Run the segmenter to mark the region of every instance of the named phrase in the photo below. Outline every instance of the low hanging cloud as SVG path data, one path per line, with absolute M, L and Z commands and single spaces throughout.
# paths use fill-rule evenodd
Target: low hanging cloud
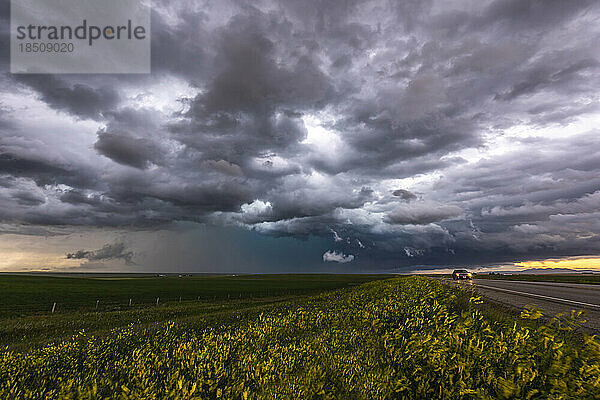
M 418 197 L 415 194 L 407 190 L 403 189 L 398 189 L 393 191 L 393 195 L 397 197 L 399 197 L 403 200 L 408 201 L 414 200 Z
M 68 113 L 82 119 L 102 119 L 103 114 L 116 106 L 119 101 L 120 95 L 117 88 L 106 85 L 100 85 L 100 87 L 94 87 L 81 83 L 73 83 L 53 75 L 22 74 L 15 77 L 17 81 L 30 87 L 36 91 L 39 95 L 40 99 L 53 109 Z
M 341 252 L 333 251 L 328 251 L 323 254 L 323 262 L 327 262 L 348 263 L 353 261 L 355 258 L 355 256 L 351 254 L 347 255 Z
M 66 259 L 84 259 L 90 261 L 101 261 L 118 259 L 122 259 L 128 265 L 135 265 L 133 258 L 135 254 L 133 251 L 129 251 L 123 242 L 117 242 L 110 244 L 106 244 L 101 248 L 97 250 L 79 250 L 73 253 L 66 253 Z
M 408 205 L 404 204 L 397 207 L 387 215 L 387 222 L 393 224 L 401 224 L 424 225 L 460 216 L 462 214 L 462 210 L 460 207 L 452 205 L 444 205 L 422 202 L 424 203 L 416 203 Z
M 409 247 L 405 247 L 404 250 L 405 253 L 407 257 L 417 257 L 423 255 L 425 251 L 422 249 L 417 249 Z
M 223 160 L 216 161 L 214 160 L 207 160 L 202 164 L 207 167 L 226 175 L 239 177 L 244 175 L 240 167 L 236 164 Z
M 162 159 L 161 150 L 158 146 L 149 139 L 133 137 L 127 134 L 121 134 L 109 133 L 102 130 L 98 132 L 98 141 L 94 144 L 94 148 L 102 155 L 109 158 L 119 164 L 140 169 L 145 169 L 154 164 L 160 163 Z

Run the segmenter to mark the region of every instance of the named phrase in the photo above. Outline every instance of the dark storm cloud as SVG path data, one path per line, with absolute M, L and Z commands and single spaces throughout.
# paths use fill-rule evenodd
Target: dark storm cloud
M 340 164 L 338 169 L 328 172 L 341 172 L 350 169 L 364 169 L 365 173 L 374 175 L 381 174 L 388 177 L 401 176 L 408 176 L 440 168 L 456 159 L 439 160 L 450 152 L 482 144 L 476 133 L 476 126 L 470 121 L 457 119 L 453 120 L 444 115 L 436 114 L 427 119 L 422 119 L 405 123 L 400 123 L 386 117 L 380 119 L 372 115 L 364 115 L 360 121 L 353 121 L 351 125 L 366 125 L 371 127 L 371 135 L 361 135 L 349 138 L 348 142 L 357 156 L 349 156 L 344 164 Z
M 494 24 L 501 24 L 517 31 L 530 30 L 541 30 L 542 32 L 551 30 L 557 25 L 563 23 L 579 13 L 585 12 L 589 10 L 590 6 L 594 4 L 594 0 L 572 1 L 550 0 L 496 0 L 487 6 L 479 17 L 474 20 L 476 25 L 485 27 Z
M 462 212 L 460 207 L 449 205 L 437 205 L 413 203 L 409 205 L 401 205 L 395 208 L 392 212 L 388 214 L 387 219 L 391 224 L 411 224 L 420 225 L 432 223 L 459 216 Z
M 532 69 L 524 72 L 524 80 L 518 82 L 505 93 L 496 95 L 495 98 L 501 100 L 511 100 L 517 97 L 537 92 L 541 89 L 558 89 L 562 87 L 572 93 L 577 89 L 576 82 L 580 81 L 588 70 L 594 70 L 599 64 L 597 60 L 592 58 L 578 60 L 577 62 L 560 67 L 559 64 L 562 60 L 568 60 L 568 54 L 563 54 L 552 55 L 548 61 L 543 64 L 537 65 Z
M 322 108 L 332 98 L 334 89 L 329 79 L 319 67 L 311 53 L 310 46 L 302 45 L 303 49 L 296 54 L 281 46 L 274 39 L 293 41 L 289 22 L 282 18 L 253 10 L 249 16 L 236 15 L 225 27 L 218 29 L 215 35 L 216 56 L 214 61 L 215 71 L 206 84 L 206 90 L 195 97 L 187 114 L 190 121 L 173 127 L 178 139 L 187 145 L 202 151 L 205 158 L 215 160 L 221 159 L 238 164 L 243 170 L 252 169 L 249 158 L 271 152 L 287 151 L 306 137 L 306 131 L 300 118 L 303 111 Z M 268 38 L 269 33 L 276 38 Z
M 45 199 L 33 193 L 25 191 L 20 191 L 13 195 L 13 198 L 18 201 L 21 205 L 30 206 L 37 206 L 44 203 Z
M 230 113 L 245 112 L 256 115 L 282 107 L 306 107 L 310 104 L 316 106 L 323 105 L 331 89 L 329 81 L 309 55 L 300 55 L 295 59 L 291 59 L 286 66 L 278 65 L 275 43 L 267 37 L 262 27 L 267 22 L 256 18 L 238 18 L 234 19 L 221 35 L 218 48 L 219 54 L 216 61 L 218 72 L 209 85 L 207 92 L 197 98 L 193 110 L 201 115 L 205 113 Z M 278 29 L 277 21 L 273 21 L 273 28 Z
M 323 183 L 323 185 L 318 187 L 313 187 L 302 179 L 295 180 L 290 179 L 291 183 L 284 184 L 282 190 L 275 189 L 271 192 L 269 197 L 273 204 L 270 218 L 262 218 L 266 221 L 271 221 L 286 220 L 292 218 L 300 218 L 307 217 L 324 216 L 328 214 L 333 210 L 337 208 L 350 209 L 355 209 L 361 207 L 368 201 L 374 199 L 373 193 L 372 189 L 365 187 L 354 190 L 350 190 L 342 185 L 336 185 L 332 183 Z
M 9 70 L 10 50 L 10 1 L 4 0 L 0 2 L 0 67 L 2 72 Z
M 85 84 L 78 83 L 72 84 L 54 75 L 30 75 L 25 74 L 16 76 L 17 81 L 26 84 L 39 93 L 40 99 L 56 110 L 63 111 L 81 118 L 99 119 L 105 111 L 112 109 L 119 102 L 119 96 L 116 88 L 103 86 L 97 88 L 91 87 Z
M 204 27 L 207 17 L 205 12 L 191 12 L 187 7 L 183 6 L 177 11 L 177 17 L 182 19 L 182 23 L 176 24 L 171 24 L 166 20 L 167 16 L 157 1 L 151 13 L 151 41 L 152 45 L 151 60 L 152 70 L 156 73 L 175 71 L 193 81 L 206 67 L 208 58 L 206 54 L 209 34 Z
M 101 248 L 97 250 L 79 250 L 75 252 L 66 254 L 66 259 L 82 259 L 90 261 L 98 261 L 120 259 L 129 265 L 135 264 L 133 261 L 135 254 L 126 247 L 125 243 L 121 242 L 116 242 L 111 244 L 106 244 Z
M 234 176 L 238 176 L 238 177 L 243 175 L 243 173 L 239 166 L 233 163 L 228 162 L 224 160 L 214 161 L 216 160 L 206 160 L 205 165 L 226 175 Z
M 486 2 L 394 1 L 321 1 L 244 4 L 212 1 L 201 7 L 181 2 L 155 1 L 152 13 L 152 76 L 3 75 L 0 86 L 7 99 L 0 106 L 0 197 L 4 203 L 0 221 L 16 224 L 152 227 L 179 220 L 240 227 L 266 236 L 304 239 L 317 235 L 321 241 L 315 260 L 355 258 L 344 267 L 369 269 L 438 264 L 502 262 L 525 258 L 600 253 L 596 210 L 600 187 L 600 144 L 597 129 L 600 37 L 598 1 L 495 0 Z M 127 261 L 129 251 L 117 243 L 99 250 L 70 253 L 71 258 L 113 257 Z M 556 134 L 557 123 L 566 130 Z
M 132 137 L 126 134 L 112 133 L 104 131 L 98 131 L 98 141 L 94 144 L 94 148 L 101 154 L 111 159 L 120 164 L 126 165 L 141 169 L 148 168 L 152 163 L 157 164 L 161 162 L 161 151 L 158 145 L 145 138 L 138 138 Z
M 398 190 L 394 190 L 392 194 L 395 196 L 399 197 L 406 201 L 410 201 L 416 199 L 417 197 L 415 194 L 407 190 L 403 189 L 396 189 Z
M 99 206 L 103 201 L 99 198 L 94 196 L 88 197 L 83 193 L 79 191 L 75 190 L 68 190 L 59 196 L 60 201 L 76 205 L 86 204 L 95 206 Z
M 241 205 L 252 200 L 252 196 L 248 189 L 241 184 L 234 182 L 224 182 L 211 185 L 200 185 L 196 186 L 186 185 L 179 187 L 159 186 L 152 187 L 148 194 L 153 197 L 163 200 L 178 206 L 187 207 L 191 209 L 198 209 L 201 211 L 225 211 L 238 210 Z
M 70 165 L 61 165 L 50 160 L 44 159 L 31 159 L 25 156 L 21 156 L 7 152 L 0 153 L 0 174 L 5 174 L 17 177 L 26 177 L 31 179 L 41 186 L 45 185 L 61 183 L 67 184 L 79 187 L 86 187 L 94 183 L 94 177 L 92 172 L 79 169 Z

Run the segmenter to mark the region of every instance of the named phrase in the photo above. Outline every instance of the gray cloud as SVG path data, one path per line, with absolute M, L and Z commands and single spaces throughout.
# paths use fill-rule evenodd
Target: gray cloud
M 397 224 L 414 224 L 419 225 L 442 221 L 443 220 L 460 216 L 462 212 L 461 208 L 453 205 L 442 205 L 422 203 L 413 203 L 409 205 L 402 205 L 398 206 L 389 213 L 387 219 L 390 223 Z
M 37 206 L 44 203 L 45 199 L 33 193 L 26 191 L 19 191 L 12 197 L 15 199 L 21 204 L 27 206 Z
M 161 162 L 162 156 L 160 147 L 147 138 L 135 138 L 127 134 L 111 133 L 104 131 L 98 131 L 98 141 L 94 144 L 94 148 L 101 154 L 120 164 L 142 169 L 148 168 L 152 163 L 157 164 Z
M 48 104 L 52 108 L 69 113 L 81 118 L 86 118 L 97 119 L 101 118 L 104 112 L 111 109 L 118 103 L 119 99 L 118 91 L 114 88 L 109 86 L 101 86 L 96 88 L 80 83 L 72 84 L 53 75 L 16 75 L 18 81 L 29 86 L 38 92 L 41 100 Z
M 0 173 L 9 175 L 15 177 L 24 177 L 29 178 L 36 182 L 39 186 L 62 183 L 80 187 L 86 187 L 94 184 L 94 173 L 86 169 L 79 169 L 67 163 L 63 163 L 48 159 L 42 154 L 34 158 L 29 155 L 23 155 L 13 154 L 9 152 L 4 152 L 0 154 Z
M 66 254 L 66 259 L 82 259 L 90 261 L 98 261 L 120 259 L 129 265 L 134 265 L 133 259 L 135 255 L 134 252 L 128 250 L 126 246 L 123 242 L 117 242 L 105 245 L 101 248 L 97 250 L 79 250 L 75 252 Z
M 404 200 L 406 201 L 410 201 L 416 199 L 417 197 L 415 194 L 407 190 L 403 189 L 397 189 L 393 191 L 393 195 L 399 197 Z
M 233 163 L 230 163 L 224 160 L 217 160 L 219 161 L 211 160 L 207 160 L 204 164 L 208 167 L 227 175 L 234 176 L 242 176 L 243 172 L 239 166 Z

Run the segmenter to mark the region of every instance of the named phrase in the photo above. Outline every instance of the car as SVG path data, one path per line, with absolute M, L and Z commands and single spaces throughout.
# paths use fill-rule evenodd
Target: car
M 472 273 L 464 269 L 453 270 L 452 276 L 453 280 L 469 279 L 470 281 L 472 278 Z

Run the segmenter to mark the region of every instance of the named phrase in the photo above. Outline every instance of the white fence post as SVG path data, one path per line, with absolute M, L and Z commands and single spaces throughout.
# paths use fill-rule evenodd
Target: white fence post
M 132 304 L 132 300 L 130 297 L 129 302 L 129 306 L 133 305 Z
M 52 314 L 55 312 L 56 302 L 54 302 L 52 308 Z
M 159 303 L 159 297 L 157 297 L 156 302 L 157 307 Z
M 96 305 L 95 309 L 98 310 L 99 300 L 96 301 Z

